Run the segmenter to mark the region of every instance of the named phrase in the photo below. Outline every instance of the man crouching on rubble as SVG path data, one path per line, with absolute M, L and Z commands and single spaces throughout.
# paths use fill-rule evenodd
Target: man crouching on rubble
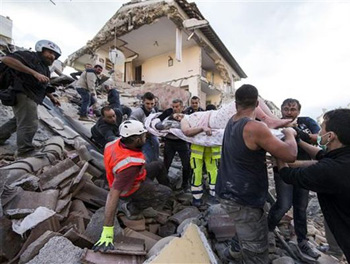
M 13 74 L 13 82 L 9 88 L 15 91 L 16 102 L 12 107 L 14 113 L 14 117 L 0 127 L 0 145 L 5 143 L 6 140 L 10 138 L 13 133 L 17 131 L 17 150 L 15 156 L 18 158 L 24 158 L 36 155 L 32 142 L 39 125 L 37 110 L 37 105 L 42 103 L 46 95 L 48 96 L 54 105 L 60 105 L 59 101 L 50 93 L 46 90 L 50 75 L 49 67 L 61 54 L 60 48 L 52 42 L 47 40 L 41 40 L 36 43 L 35 48 L 36 52 L 26 51 L 18 51 L 1 58 L 1 61 L 9 67 Z
M 156 209 L 161 209 L 172 193 L 171 189 L 163 185 L 170 185 L 165 168 L 161 161 L 157 161 L 146 164 L 145 156 L 142 152 L 142 147 L 145 143 L 146 139 L 146 130 L 141 122 L 134 120 L 127 120 L 120 125 L 120 132 L 121 138 L 107 144 L 104 153 L 104 160 L 107 178 L 110 189 L 106 203 L 104 225 L 100 240 L 94 246 L 94 251 L 113 249 L 114 228 L 113 225 L 117 207 L 120 199 L 124 201 L 119 209 L 130 219 L 138 219 L 143 210 L 149 207 Z M 154 177 L 160 184 L 153 182 Z
M 291 128 L 287 128 L 282 131 L 285 135 L 284 143 L 272 134 L 266 124 L 255 120 L 256 116 L 256 109 L 258 106 L 258 91 L 254 86 L 245 84 L 237 90 L 235 96 L 237 112 L 229 121 L 225 129 L 222 147 L 221 162 L 216 185 L 216 193 L 219 197 L 220 202 L 225 210 L 234 217 L 237 237 L 241 248 L 240 253 L 236 252 L 234 245 L 229 249 L 229 253 L 233 257 L 241 254 L 244 263 L 255 264 L 262 264 L 269 263 L 268 254 L 268 232 L 267 219 L 263 208 L 268 194 L 268 180 L 266 166 L 266 151 L 270 152 L 272 155 L 288 162 L 294 162 L 297 155 L 297 147 L 295 139 L 296 132 Z
M 296 187 L 317 192 L 319 202 L 322 212 L 331 232 L 345 255 L 348 262 L 350 262 L 350 241 L 349 237 L 350 233 L 350 109 L 338 109 L 327 112 L 323 115 L 324 120 L 321 125 L 321 129 L 318 135 L 317 142 L 320 148 L 315 147 L 304 142 L 300 141 L 299 145 L 309 153 L 311 157 L 315 157 L 319 162 L 310 161 L 310 166 L 303 168 L 289 168 L 287 164 L 279 160 L 277 160 L 280 176 L 286 183 L 291 184 Z

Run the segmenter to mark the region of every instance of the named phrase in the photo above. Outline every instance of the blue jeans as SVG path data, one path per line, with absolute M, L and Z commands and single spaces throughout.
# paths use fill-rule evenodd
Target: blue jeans
M 81 100 L 81 105 L 79 113 L 80 116 L 87 116 L 88 110 L 89 107 L 95 103 L 95 100 L 88 90 L 83 88 L 76 88 L 77 92 L 80 94 L 82 101 Z
M 153 135 L 149 135 L 148 137 L 147 135 L 146 143 L 143 145 L 142 150 L 143 154 L 144 154 L 146 159 L 146 163 L 149 163 L 153 161 L 157 161 L 159 158 L 159 142 L 157 137 Z
M 273 231 L 282 218 L 285 214 L 291 207 L 293 204 L 293 211 L 295 232 L 297 237 L 298 243 L 306 239 L 307 231 L 307 223 L 306 210 L 308 205 L 308 201 L 309 191 L 301 188 L 294 187 L 293 185 L 287 184 L 280 178 L 279 174 L 275 172 L 274 177 L 276 189 L 277 199 L 275 204 L 271 208 L 268 215 L 268 223 L 269 231 Z

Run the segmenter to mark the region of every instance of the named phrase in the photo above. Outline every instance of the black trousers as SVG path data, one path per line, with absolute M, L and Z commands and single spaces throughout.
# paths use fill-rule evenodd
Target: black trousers
M 191 173 L 190 160 L 190 154 L 189 147 L 188 143 L 182 140 L 175 140 L 167 139 L 165 140 L 164 151 L 164 164 L 167 171 L 168 171 L 170 167 L 176 152 L 179 154 L 181 160 L 182 166 L 182 174 L 183 176 L 182 187 L 186 187 L 189 186 L 190 182 Z

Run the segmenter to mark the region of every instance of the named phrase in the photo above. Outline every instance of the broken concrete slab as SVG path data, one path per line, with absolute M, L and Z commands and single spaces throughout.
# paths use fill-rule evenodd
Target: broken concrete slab
M 83 187 L 74 197 L 99 208 L 105 205 L 108 194 L 108 191 L 104 189 L 98 187 L 93 183 L 89 181 L 85 181 L 85 183 Z
M 148 251 L 156 244 L 157 240 L 154 239 L 149 236 L 143 234 L 139 232 L 137 232 L 129 228 L 125 228 L 124 231 L 124 235 L 128 237 L 138 238 L 139 239 L 143 239 L 145 241 L 146 251 Z
M 157 234 L 160 227 L 160 224 L 149 224 L 148 227 L 149 232 L 156 234 Z
M 71 201 L 72 194 L 70 194 L 66 196 L 65 195 L 64 199 L 59 199 L 57 202 L 56 209 L 55 207 L 55 212 L 60 213 Z
M 83 234 L 85 231 L 85 221 L 83 215 L 79 212 L 71 212 L 68 217 L 67 220 L 64 221 L 63 226 L 67 226 L 70 225 L 74 226 L 78 233 Z
M 149 258 L 156 255 L 168 244 L 175 238 L 177 237 L 175 236 L 167 236 L 169 237 L 165 237 L 158 241 L 157 242 L 149 251 L 147 254 L 147 258 Z
M 158 213 L 156 217 L 156 221 L 161 224 L 165 224 L 170 216 L 171 216 L 171 214 L 167 212 L 163 211 L 157 211 Z
M 144 263 L 168 263 L 170 259 L 172 263 L 218 263 L 212 250 L 207 240 L 204 235 L 197 226 L 193 224 L 189 224 L 185 230 L 181 238 L 175 238 L 160 251 L 158 255 L 152 257 Z
M 91 216 L 90 217 L 90 213 L 83 202 L 80 200 L 76 199 L 72 201 L 72 206 L 71 204 L 70 212 L 76 212 L 80 214 L 84 219 L 86 219 L 90 220 Z
M 213 215 L 208 218 L 208 228 L 210 232 L 214 233 L 215 237 L 219 242 L 231 239 L 235 235 L 236 231 L 235 225 L 234 222 L 234 218 L 229 216 L 230 215 Z
M 114 242 L 115 250 L 112 250 L 121 254 L 145 255 L 146 255 L 146 252 L 145 243 L 144 239 L 140 239 L 132 237 L 129 237 L 119 234 L 118 233 L 117 240 Z
M 64 234 L 64 238 L 65 237 L 71 241 L 74 245 L 79 247 L 82 248 L 87 248 L 91 249 L 94 244 L 92 240 L 85 236 L 80 233 L 74 228 L 76 227 L 72 227 Z
M 38 254 L 40 250 L 52 237 L 57 236 L 61 236 L 61 234 L 54 232 L 50 231 L 46 231 L 46 232 L 39 237 L 39 238 L 29 245 L 27 249 L 22 253 L 20 257 L 19 264 L 23 264 L 26 263 L 32 259 Z
M 92 217 L 84 233 L 84 235 L 88 237 L 94 243 L 96 243 L 100 238 L 102 232 L 104 219 L 104 212 L 105 208 L 103 207 L 99 209 L 98 209 Z M 122 232 L 122 230 L 119 224 L 117 217 L 115 217 L 114 224 L 114 241 L 116 241 L 117 235 Z
M 272 264 L 294 264 L 295 262 L 293 258 L 287 256 L 283 256 L 285 257 L 278 258 L 272 261 Z
M 162 237 L 166 237 L 175 234 L 177 226 L 174 222 L 169 221 L 164 225 L 163 225 L 159 228 L 158 235 Z
M 33 213 L 20 220 L 12 220 L 12 225 L 13 231 L 17 233 L 18 234 L 23 235 L 26 231 L 31 229 L 38 225 L 38 224 L 51 217 L 55 214 L 55 212 L 45 207 L 38 207 Z
M 131 220 L 129 219 L 125 216 L 119 216 L 120 220 L 122 221 L 125 226 L 136 231 L 142 231 L 146 229 L 145 220 L 145 218 L 142 218 L 138 220 Z
M 33 211 L 37 208 L 41 206 L 53 210 L 55 210 L 57 204 L 57 200 L 59 192 L 58 190 L 46 190 L 48 191 L 41 192 L 37 192 L 23 191 L 18 194 L 10 201 L 4 206 L 4 210 L 15 209 L 32 209 Z
M 10 260 L 15 257 L 15 256 L 19 251 L 21 249 L 21 245 L 22 241 L 21 236 L 12 231 L 12 222 L 5 217 L 1 217 L 0 220 L 0 263 L 2 263 Z
M 50 239 L 40 251 L 38 255 L 33 258 L 28 264 L 45 264 L 49 263 L 51 264 L 74 263 L 79 263 L 83 250 L 73 245 L 71 241 L 63 237 L 57 236 Z
M 78 172 L 81 169 L 74 162 L 69 159 L 65 159 L 65 160 L 60 162 L 43 173 L 44 174 L 39 175 L 40 181 L 40 186 L 42 190 L 50 189 L 54 189 L 55 188 L 62 182 L 73 175 L 73 174 Z
M 175 214 L 170 217 L 169 217 L 168 221 L 171 221 L 177 224 L 178 225 L 184 221 L 186 219 L 190 218 L 197 217 L 200 213 L 197 207 L 191 206 L 189 207 L 188 207 Z
M 185 228 L 189 223 L 193 223 L 197 225 L 198 226 L 200 226 L 200 222 L 201 222 L 197 217 L 195 218 L 189 218 L 183 221 L 177 228 L 176 233 L 178 234 L 182 234 Z
M 81 263 L 86 264 L 116 264 L 114 263 L 123 264 L 139 264 L 143 263 L 145 258 L 144 256 L 136 255 L 114 254 L 109 252 L 107 253 L 95 252 L 91 250 L 86 249 L 83 254 L 81 259 Z
M 39 178 L 32 174 L 28 173 L 21 176 L 15 181 L 11 183 L 8 180 L 7 184 L 8 184 L 12 187 L 20 187 L 24 190 L 29 191 L 36 191 L 39 187 Z
M 143 231 L 138 232 L 141 233 L 141 234 L 151 238 L 158 241 L 162 239 L 163 238 L 151 232 L 145 230 Z

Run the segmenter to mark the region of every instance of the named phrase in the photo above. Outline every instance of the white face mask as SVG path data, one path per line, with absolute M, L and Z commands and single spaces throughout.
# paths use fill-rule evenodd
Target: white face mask
M 320 148 L 325 151 L 327 150 L 327 145 L 328 145 L 330 141 L 329 141 L 325 144 L 321 145 L 323 144 L 321 144 L 322 138 L 323 137 L 331 132 L 327 132 L 327 133 L 321 136 L 322 135 L 318 135 L 317 138 L 317 143 Z

